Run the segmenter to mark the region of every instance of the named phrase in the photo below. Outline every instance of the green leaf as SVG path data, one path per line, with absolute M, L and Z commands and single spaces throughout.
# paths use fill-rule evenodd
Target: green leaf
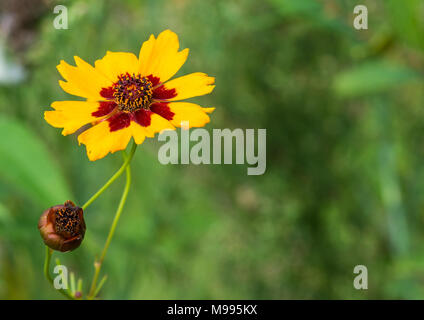
M 72 199 L 70 191 L 57 165 L 52 159 L 44 143 L 30 130 L 21 123 L 14 119 L 3 116 L 0 120 L 0 178 L 13 186 L 35 202 L 43 206 L 48 206 L 61 203 L 68 199 Z
M 379 93 L 383 91 L 395 88 L 408 82 L 420 79 L 420 75 L 413 70 L 407 67 L 381 61 L 373 61 L 355 67 L 347 71 L 341 73 L 335 77 L 333 84 L 336 93 L 342 96 L 356 96 Z

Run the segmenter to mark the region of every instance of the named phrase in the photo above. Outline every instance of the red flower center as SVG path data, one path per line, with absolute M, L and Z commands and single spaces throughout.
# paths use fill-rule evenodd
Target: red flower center
M 138 75 L 126 73 L 119 76 L 117 82 L 113 86 L 114 91 L 113 96 L 117 105 L 119 110 L 125 112 L 129 113 L 134 112 L 142 108 L 148 110 L 150 105 L 152 101 L 153 93 L 153 85 L 151 81 L 146 77 L 142 77 Z

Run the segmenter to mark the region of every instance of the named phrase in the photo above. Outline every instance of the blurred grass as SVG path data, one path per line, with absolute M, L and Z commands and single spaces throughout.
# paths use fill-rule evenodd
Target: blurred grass
M 38 26 L 38 38 L 28 51 L 21 53 L 30 75 L 23 84 L 0 86 L 0 112 L 2 122 L 16 123 L 34 136 L 10 145 L 17 138 L 10 129 L 1 132 L 0 149 L 0 298 L 59 298 L 42 276 L 43 246 L 36 227 L 39 216 L 46 206 L 33 197 L 42 189 L 36 184 L 22 183 L 22 175 L 13 168 L 13 157 L 26 152 L 35 173 L 34 182 L 40 183 L 40 175 L 63 191 L 54 188 L 50 191 L 74 194 L 76 203 L 83 203 L 120 165 L 120 155 L 113 155 L 94 163 L 88 161 L 83 147 L 78 147 L 75 136 L 64 137 L 43 121 L 42 114 L 54 100 L 73 99 L 56 84 L 60 77 L 55 68 L 61 59 L 71 62 L 75 54 L 92 63 L 108 50 L 138 52 L 141 42 L 169 27 L 179 34 L 182 48 L 190 47 L 189 59 L 179 74 L 200 71 L 216 76 L 217 87 L 212 95 L 192 99 L 202 105 L 217 107 L 207 128 L 267 128 L 267 170 L 264 176 L 246 176 L 246 166 L 235 165 L 183 166 L 161 166 L 157 160 L 158 142 L 154 139 L 145 142 L 137 152 L 133 163 L 134 185 L 103 269 L 109 276 L 101 296 L 105 298 L 134 299 L 210 299 L 354 298 L 422 298 L 424 274 L 423 208 L 424 176 L 423 164 L 424 104 L 422 73 L 424 62 L 422 43 L 424 33 L 419 15 L 423 8 L 420 1 L 402 2 L 408 10 L 399 7 L 399 1 L 362 1 L 369 8 L 369 31 L 355 31 L 352 26 L 354 1 L 219 0 L 211 2 L 197 0 L 147 1 L 75 1 L 67 2 L 70 30 L 53 29 L 53 7 Z M 93 257 L 100 252 L 121 193 L 122 180 L 104 194 L 85 214 L 88 230 L 82 247 L 71 254 L 54 254 L 88 283 L 93 271 Z M 369 291 L 358 291 L 353 288 L 353 267 L 360 264 L 368 266 Z M 43 144 L 37 150 L 34 140 Z

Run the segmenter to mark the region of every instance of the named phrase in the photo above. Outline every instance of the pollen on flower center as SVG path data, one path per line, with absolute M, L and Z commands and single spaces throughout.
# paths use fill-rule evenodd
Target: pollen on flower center
M 60 234 L 65 233 L 70 236 L 76 236 L 80 231 L 80 216 L 78 210 L 78 208 L 74 208 L 69 206 L 65 206 L 57 210 L 55 214 L 54 227 L 56 232 Z
M 153 85 L 151 81 L 146 77 L 142 77 L 141 75 L 138 75 L 126 73 L 119 76 L 117 82 L 113 86 L 114 91 L 113 95 L 120 111 L 127 112 L 133 112 L 138 110 L 142 108 L 148 109 L 152 101 L 153 89 Z

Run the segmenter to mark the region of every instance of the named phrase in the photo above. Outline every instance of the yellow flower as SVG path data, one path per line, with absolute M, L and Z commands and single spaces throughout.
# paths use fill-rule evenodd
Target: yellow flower
M 101 59 L 96 61 L 94 67 L 78 57 L 74 57 L 76 66 L 72 66 L 63 61 L 56 67 L 66 81 L 58 81 L 63 90 L 70 94 L 85 98 L 87 101 L 57 101 L 50 104 L 54 111 L 45 111 L 44 118 L 52 127 L 63 128 L 62 135 L 71 134 L 87 124 L 93 125 L 78 136 L 79 144 L 85 144 L 90 161 L 101 159 L 109 153 L 125 149 L 132 137 L 137 144 L 143 143 L 145 137 L 154 137 L 155 133 L 181 126 L 181 121 L 188 121 L 190 127 L 201 127 L 210 121 L 208 114 L 215 108 L 205 108 L 193 103 L 177 101 L 210 93 L 214 88 L 214 78 L 199 72 L 190 74 L 170 80 L 186 61 L 189 49 L 179 50 L 178 36 L 170 30 L 164 30 L 156 39 L 153 35 L 142 44 L 138 59 L 133 53 L 119 52 L 109 52 Z

